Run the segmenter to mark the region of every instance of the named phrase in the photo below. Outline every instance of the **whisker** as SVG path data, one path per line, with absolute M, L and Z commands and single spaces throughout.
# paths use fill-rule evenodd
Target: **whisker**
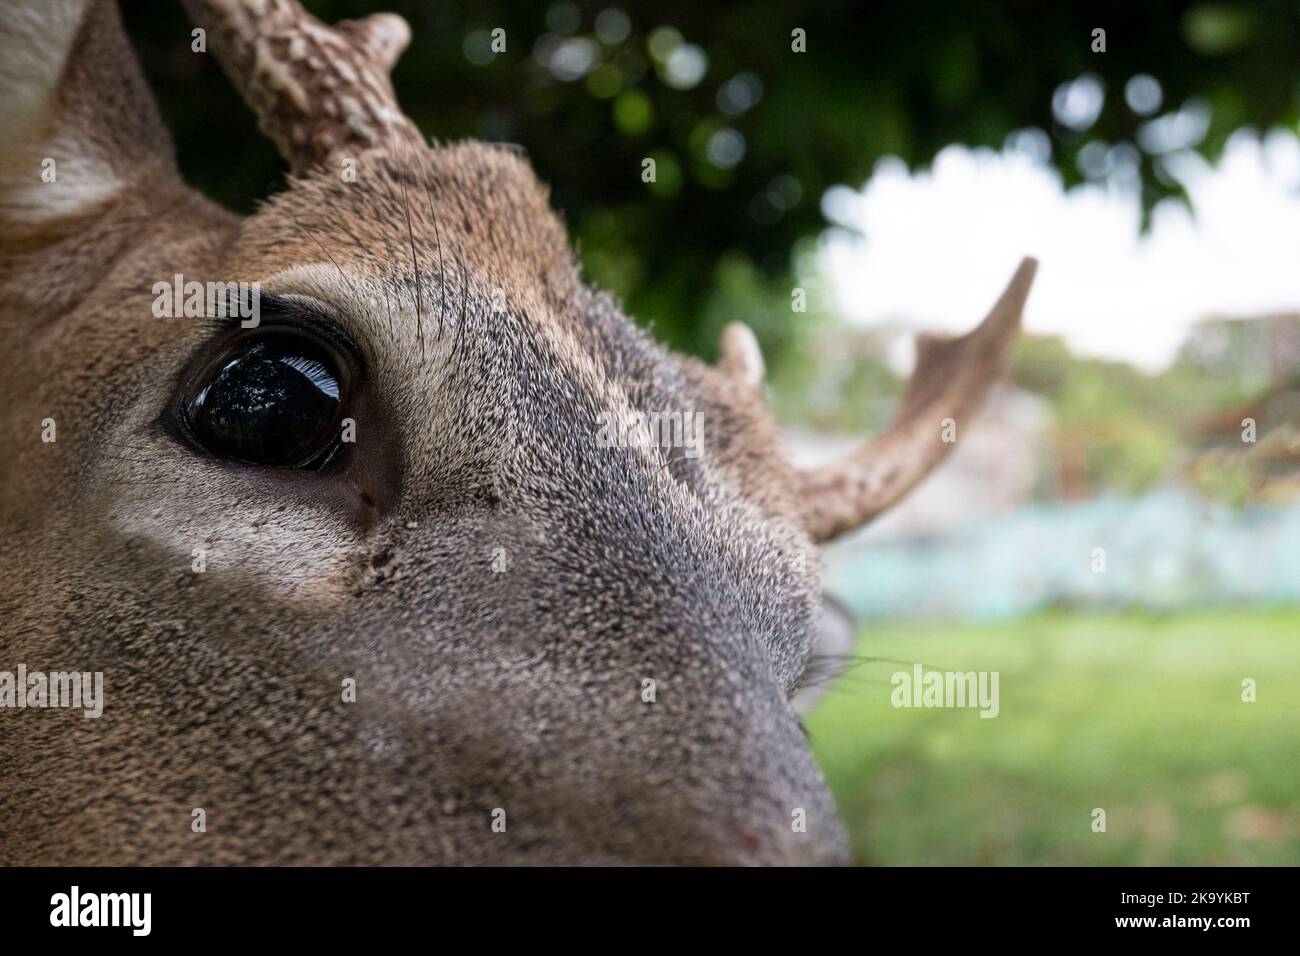
M 384 235 L 384 242 L 386 254 L 386 275 L 394 280 L 393 298 L 397 299 L 400 308 L 400 294 L 395 280 L 400 276 L 400 271 L 395 262 L 391 237 L 389 230 L 381 230 Z M 393 310 L 389 298 L 388 282 L 383 282 L 386 300 L 389 304 L 389 324 L 390 340 L 396 349 L 399 345 L 395 331 Z M 393 190 L 392 176 L 382 176 L 387 199 L 396 207 L 396 194 Z
M 868 664 L 885 663 L 909 667 L 919 664 L 926 670 L 949 670 L 921 661 L 900 659 L 889 657 L 852 654 L 845 655 L 825 654 L 814 652 L 800 681 L 800 687 L 829 687 L 847 684 L 870 685 L 891 685 L 892 681 L 861 676 L 853 673 L 857 669 Z
M 435 240 L 438 254 L 439 272 L 439 278 L 441 287 L 437 338 L 441 339 L 443 322 L 445 313 L 446 290 L 447 286 L 438 219 L 426 178 L 422 183 L 429 206 L 435 234 Z
M 408 197 L 405 181 L 400 183 L 411 250 L 412 262 L 415 277 L 416 291 L 417 321 L 417 334 L 420 344 L 422 360 L 426 358 L 425 348 L 422 330 L 423 325 L 422 312 L 422 295 L 421 276 L 417 257 Z
M 292 214 L 288 214 L 294 225 L 315 243 L 327 257 L 339 273 L 341 277 L 351 290 L 354 297 L 359 305 L 364 302 L 355 286 L 339 264 L 315 235 L 305 228 Z

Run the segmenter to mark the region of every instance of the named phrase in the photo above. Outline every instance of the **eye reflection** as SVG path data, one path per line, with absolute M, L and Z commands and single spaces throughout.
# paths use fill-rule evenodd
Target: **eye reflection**
M 221 355 L 199 379 L 191 397 L 183 404 L 182 413 L 195 436 L 212 452 L 238 460 L 262 465 L 303 467 L 318 463 L 334 446 L 343 405 L 345 365 L 330 347 L 311 336 L 281 329 L 242 339 Z

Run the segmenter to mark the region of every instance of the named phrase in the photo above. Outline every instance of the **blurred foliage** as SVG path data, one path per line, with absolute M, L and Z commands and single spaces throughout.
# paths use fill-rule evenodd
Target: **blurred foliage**
M 1091 494 L 1141 494 L 1189 471 L 1193 457 L 1220 438 L 1219 418 L 1233 427 L 1226 429 L 1235 442 L 1242 413 L 1260 417 L 1261 436 L 1277 423 L 1300 419 L 1300 395 L 1289 405 L 1275 399 L 1276 408 L 1261 406 L 1261 398 L 1269 394 L 1268 374 L 1259 370 L 1260 339 L 1269 320 L 1233 324 L 1234 336 L 1230 348 L 1217 348 L 1218 324 L 1198 325 L 1174 364 L 1155 374 L 1123 362 L 1073 354 L 1061 337 L 1022 333 L 1012 351 L 1010 378 L 1017 387 L 1042 398 L 1050 414 L 1043 448 L 1045 468 L 1082 467 L 1083 487 Z M 715 303 L 705 310 L 709 329 L 747 314 L 756 329 L 785 328 L 772 339 L 784 345 L 769 371 L 773 405 L 781 421 L 802 423 L 815 430 L 847 435 L 869 433 L 883 428 L 898 411 L 906 383 L 886 360 L 892 342 L 903 330 L 884 328 L 850 330 L 835 325 L 831 316 L 809 312 L 805 329 L 795 337 L 774 295 L 749 285 L 742 295 L 726 286 L 719 298 L 728 305 L 714 320 Z M 1196 483 L 1213 498 L 1241 503 L 1252 496 L 1240 494 L 1242 465 L 1232 462 L 1232 480 L 1223 479 L 1227 464 L 1206 462 L 1196 464 L 1205 480 Z M 1054 479 L 1039 490 L 1050 499 L 1062 490 Z M 751 271 L 737 273 L 746 284 L 758 282 Z
M 579 243 L 589 278 L 623 296 L 629 310 L 674 345 L 707 355 L 714 346 L 706 307 L 746 274 L 752 288 L 773 290 L 774 301 L 787 301 L 792 249 L 825 226 L 819 199 L 831 184 L 862 185 L 881 156 L 894 155 L 921 166 L 949 143 L 1002 147 L 1010 136 L 1044 153 L 1070 186 L 1090 178 L 1127 179 L 1148 212 L 1161 197 L 1181 195 L 1161 157 L 1187 147 L 1214 158 L 1239 126 L 1296 125 L 1300 72 L 1300 15 L 1294 0 L 1243 3 L 1131 2 L 1049 5 L 1026 1 L 889 4 L 863 10 L 855 3 L 757 0 L 722 5 L 664 0 L 652 4 L 457 2 L 450 0 L 308 0 L 307 7 L 327 22 L 392 8 L 411 22 L 415 39 L 393 74 L 400 100 L 425 133 L 443 140 L 471 137 L 523 144 Z M 125 2 L 125 16 L 176 140 L 181 166 L 191 183 L 240 212 L 280 186 L 284 168 L 208 55 L 190 53 L 189 28 L 178 3 Z M 760 340 L 773 357 L 795 343 L 788 314 L 764 320 Z M 656 183 L 642 183 L 641 163 L 656 158 Z M 505 29 L 506 51 L 493 54 L 490 30 Z M 1092 52 L 1094 28 L 1106 29 L 1106 52 Z M 806 30 L 806 52 L 792 52 L 793 29 Z
M 1274 316 L 1263 316 L 1250 320 L 1217 318 L 1204 320 L 1194 334 L 1188 337 L 1179 350 L 1177 365 L 1191 375 L 1202 373 L 1239 393 L 1257 392 L 1268 388 L 1274 379 L 1290 377 L 1294 384 L 1300 384 L 1300 316 L 1283 314 Z
M 1138 493 L 1150 490 L 1180 466 L 1197 437 L 1188 431 L 1199 417 L 1226 407 L 1241 406 L 1256 398 L 1264 384 L 1255 374 L 1225 375 L 1221 364 L 1189 361 L 1203 335 L 1193 336 L 1179 360 L 1158 374 L 1149 374 L 1123 362 L 1074 356 L 1059 337 L 1023 335 L 1012 354 L 1012 380 L 1021 387 L 1044 396 L 1052 408 L 1051 445 L 1059 454 L 1067 441 L 1083 449 L 1087 486 L 1095 492 Z

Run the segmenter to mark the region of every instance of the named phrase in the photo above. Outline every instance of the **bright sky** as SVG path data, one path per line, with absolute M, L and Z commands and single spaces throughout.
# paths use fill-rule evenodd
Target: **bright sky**
M 1169 363 L 1192 322 L 1211 314 L 1245 316 L 1300 308 L 1300 140 L 1279 130 L 1263 139 L 1244 133 L 1235 135 L 1217 168 L 1191 155 L 1170 158 L 1170 168 L 1189 190 L 1195 212 L 1166 202 L 1157 208 L 1150 233 L 1140 237 L 1137 195 L 1120 185 L 1079 187 L 1065 194 L 1058 175 L 1040 160 L 1043 144 L 1031 139 L 1001 153 L 953 146 L 940 153 L 929 171 L 910 175 L 898 159 L 883 160 L 861 192 L 839 187 L 827 192 L 822 204 L 830 219 L 864 235 L 837 228 L 826 234 L 820 256 L 845 316 L 863 325 L 895 320 L 916 328 L 961 332 L 973 326 L 995 299 L 1023 254 L 1038 256 L 1041 268 L 1024 317 L 1027 330 L 1064 335 L 1075 352 L 1127 360 L 1153 371 Z

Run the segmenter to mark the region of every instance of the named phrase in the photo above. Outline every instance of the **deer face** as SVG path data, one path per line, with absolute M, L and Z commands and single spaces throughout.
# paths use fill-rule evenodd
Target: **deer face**
M 805 474 L 782 462 L 761 393 L 761 359 L 743 326 L 727 330 L 718 368 L 665 352 L 580 278 L 564 232 L 527 164 L 510 150 L 474 144 L 430 149 L 385 107 L 386 82 L 370 77 L 362 93 L 379 95 L 380 134 L 307 117 L 274 128 L 299 175 L 256 215 L 237 223 L 158 174 L 94 213 L 126 264 L 89 280 L 89 294 L 5 369 L 15 456 L 5 516 L 13 535 L 2 554 L 8 616 L 0 647 L 32 668 L 104 672 L 104 716 L 54 715 L 0 741 L 0 767 L 39 758 L 48 772 L 29 788 L 0 787 L 15 862 L 841 862 L 848 845 L 790 702 L 813 652 L 820 607 L 814 542 L 861 523 L 911 487 L 940 456 L 939 423 L 977 403 L 1001 358 L 1029 284 L 1026 267 L 985 325 L 964 339 L 926 344 L 899 424 L 843 465 Z M 328 32 L 290 4 L 268 3 L 264 35 L 320 38 L 365 77 L 399 48 L 389 18 Z M 149 300 L 176 275 L 200 282 L 243 282 L 256 289 L 256 320 L 156 317 Z M 194 3 L 235 57 L 262 42 L 240 15 Z M 83 223 L 36 226 L 66 263 Z M 57 442 L 42 446 L 30 425 L 47 413 L 64 423 Z M 262 115 L 284 116 L 279 98 L 251 91 Z M 11 260 L 4 301 L 13 315 L 20 285 Z
M 112 577 L 164 582 L 149 596 L 150 620 L 181 620 L 209 674 L 250 669 L 313 697 L 324 713 L 283 716 L 312 770 L 300 799 L 318 799 L 323 785 L 381 816 L 399 805 L 411 816 L 391 831 L 404 859 L 836 860 L 844 850 L 839 827 L 788 700 L 808 659 L 817 605 L 814 560 L 785 493 L 766 415 L 720 372 L 667 354 L 635 329 L 608 299 L 580 286 L 562 233 L 524 162 L 501 149 L 467 146 L 397 158 L 381 150 L 363 156 L 357 183 L 319 174 L 301 181 L 243 226 L 222 274 L 257 280 L 263 300 L 256 330 L 194 322 L 141 374 L 148 386 L 91 462 L 110 539 L 141 545 L 128 574 L 115 559 Z M 265 442 L 243 431 L 277 427 L 265 441 L 295 443 L 300 437 L 248 409 L 266 392 L 309 438 L 314 412 L 273 391 L 299 371 L 263 376 L 258 344 L 279 342 L 328 367 L 339 408 L 322 417 L 355 421 L 355 438 L 304 468 L 252 463 Z M 691 422 L 691 447 L 606 427 L 654 412 Z M 223 430 L 202 423 L 193 398 L 201 393 L 229 419 Z M 809 835 L 791 832 L 797 810 L 814 819 Z M 344 678 L 356 680 L 356 704 L 341 701 Z M 490 830 L 493 809 L 505 810 L 506 834 Z M 149 640 L 175 648 L 178 638 L 155 628 Z M 191 572 L 193 549 L 204 552 L 205 573 Z M 246 810 L 251 833 L 262 811 Z

